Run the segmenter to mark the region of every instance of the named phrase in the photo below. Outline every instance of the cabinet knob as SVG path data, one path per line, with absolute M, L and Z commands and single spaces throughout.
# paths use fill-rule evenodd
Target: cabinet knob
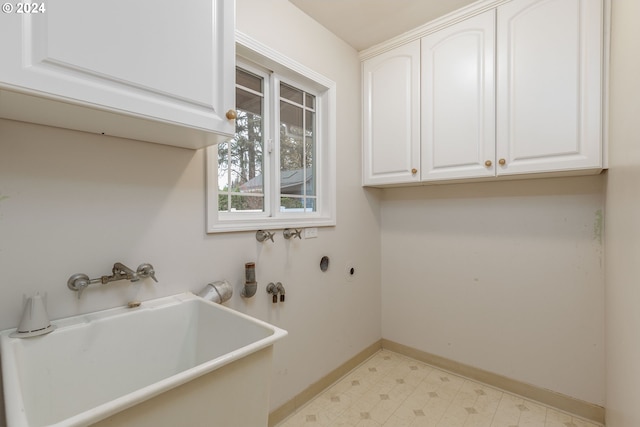
M 506 164 L 506 160 L 504 158 L 500 158 L 502 159 L 499 159 L 498 163 L 500 164 L 498 165 L 504 166 Z
M 417 174 L 418 170 L 416 168 L 412 168 L 411 171 L 411 172 L 413 175 Z
M 487 160 L 486 162 L 485 160 L 485 165 L 486 167 L 490 167 L 492 166 L 492 162 L 491 160 Z
M 234 110 L 228 110 L 226 114 L 226 118 L 229 120 L 235 120 L 237 117 L 237 112 Z

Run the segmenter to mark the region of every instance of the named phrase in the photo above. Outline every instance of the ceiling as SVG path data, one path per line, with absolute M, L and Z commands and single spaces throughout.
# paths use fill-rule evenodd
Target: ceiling
M 434 19 L 472 3 L 477 0 L 288 0 L 293 4 L 356 49 L 360 51 L 417 27 Z

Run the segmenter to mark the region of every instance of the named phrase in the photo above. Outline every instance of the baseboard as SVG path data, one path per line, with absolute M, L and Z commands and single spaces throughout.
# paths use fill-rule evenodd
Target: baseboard
M 303 406 L 319 394 L 377 352 L 382 349 L 382 340 L 378 340 L 341 365 L 319 380 L 308 387 L 293 398 L 270 413 L 268 426 L 272 427 Z
M 293 398 L 269 414 L 269 427 L 272 427 L 300 408 L 381 349 L 389 350 L 461 376 L 481 382 L 493 387 L 530 399 L 591 421 L 604 424 L 605 420 L 605 408 L 546 389 L 522 382 L 429 353 L 385 339 L 381 339 L 363 350 L 327 375 L 311 385 Z
M 382 338 L 382 348 L 404 355 L 458 375 L 466 377 L 506 391 L 541 403 L 601 424 L 605 423 L 605 408 L 546 389 L 522 382 L 487 371 L 457 362 Z

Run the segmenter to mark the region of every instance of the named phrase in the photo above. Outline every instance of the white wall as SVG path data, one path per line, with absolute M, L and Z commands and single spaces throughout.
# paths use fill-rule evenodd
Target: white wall
M 277 361 L 281 356 L 287 363 L 280 362 L 280 373 L 288 377 L 279 384 L 285 395 L 290 397 L 338 366 L 344 361 L 380 338 L 380 243 L 379 202 L 376 197 L 363 191 L 361 185 L 360 136 L 360 64 L 356 51 L 286 0 L 237 0 L 237 29 L 336 82 L 338 107 L 337 116 L 337 186 L 338 226 L 330 231 L 321 231 L 324 242 L 319 240 L 311 258 L 307 257 L 312 271 L 299 264 L 299 279 L 305 281 L 320 275 L 314 282 L 305 283 L 308 292 L 302 296 L 304 303 L 295 306 L 295 312 L 291 313 L 287 327 L 292 336 L 275 356 Z M 331 279 L 324 279 L 317 267 L 323 253 L 331 256 Z M 357 270 L 355 282 L 347 282 L 345 271 L 348 263 L 352 263 Z
M 447 185 L 385 190 L 382 205 L 382 284 L 383 337 L 443 357 L 600 405 L 604 402 L 604 294 L 602 228 L 604 176 Z
M 380 326 L 380 237 L 377 201 L 363 192 L 360 183 L 360 69 L 356 52 L 284 0 L 238 0 L 238 29 L 338 83 L 337 151 L 338 189 L 337 227 L 319 229 L 319 238 L 286 243 L 279 231 L 275 243 L 257 244 L 254 232 L 207 235 L 205 231 L 204 151 L 195 151 L 16 122 L 0 119 L 0 330 L 18 326 L 23 294 L 47 291 L 49 314 L 53 319 L 125 304 L 132 299 L 144 300 L 191 290 L 197 292 L 209 281 L 226 278 L 235 285 L 235 295 L 227 305 L 287 329 L 290 335 L 275 346 L 272 403 L 273 410 L 381 337 Z M 65 285 L 70 275 L 83 272 L 94 278 L 108 273 L 116 260 L 134 268 L 142 261 L 155 265 L 159 284 L 119 282 L 86 290 L 80 300 Z M 243 300 L 240 296 L 244 262 L 256 261 L 259 291 L 252 300 Z M 281 281 L 286 288 L 286 302 L 274 305 L 264 289 L 269 281 Z M 354 281 L 346 281 L 345 268 L 350 261 L 358 270 Z M 332 259 L 328 273 L 321 273 L 318 263 L 324 254 Z
M 610 124 L 610 169 L 607 186 L 606 251 L 606 338 L 607 352 L 606 375 L 606 410 L 607 426 L 612 427 L 640 426 L 640 413 L 637 408 L 640 397 L 640 193 L 638 186 L 640 182 L 640 65 L 640 26 L 640 3 L 636 0 L 614 0 L 612 6 L 612 30 Z

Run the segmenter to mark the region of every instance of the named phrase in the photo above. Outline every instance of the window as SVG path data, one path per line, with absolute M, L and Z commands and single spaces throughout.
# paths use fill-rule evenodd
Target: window
M 232 139 L 207 149 L 207 210 L 208 232 L 216 232 L 314 226 L 335 225 L 335 86 L 332 82 L 250 39 L 240 33 L 236 33 L 238 54 L 236 72 L 236 133 Z

